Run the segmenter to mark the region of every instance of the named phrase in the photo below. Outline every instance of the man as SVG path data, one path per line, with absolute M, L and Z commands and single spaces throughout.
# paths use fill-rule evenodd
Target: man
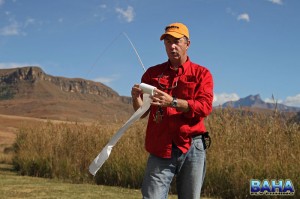
M 173 23 L 165 28 L 165 32 L 160 38 L 164 43 L 166 51 L 168 57 L 168 61 L 149 68 L 142 77 L 142 82 L 156 87 L 155 93 L 152 97 L 152 102 L 149 110 L 144 116 L 150 113 L 146 132 L 145 145 L 146 150 L 150 153 L 146 169 L 142 187 L 143 198 L 160 199 L 167 198 L 170 184 L 174 176 L 176 176 L 176 184 L 179 199 L 196 199 L 200 198 L 200 194 L 205 174 L 206 156 L 204 139 L 204 135 L 206 131 L 204 124 L 204 118 L 210 114 L 212 110 L 213 92 L 213 81 L 211 73 L 204 67 L 191 62 L 187 54 L 188 49 L 190 46 L 190 38 L 188 29 L 183 23 Z M 133 101 L 133 107 L 136 111 L 143 103 L 141 95 L 142 91 L 137 84 L 133 86 L 131 93 Z

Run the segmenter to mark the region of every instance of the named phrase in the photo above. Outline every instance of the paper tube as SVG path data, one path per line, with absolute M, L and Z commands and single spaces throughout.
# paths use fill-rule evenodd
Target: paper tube
M 154 94 L 154 90 L 156 87 L 143 83 L 142 82 L 139 86 L 140 89 L 142 89 L 143 93 L 146 93 L 150 95 L 151 96 L 155 95 Z

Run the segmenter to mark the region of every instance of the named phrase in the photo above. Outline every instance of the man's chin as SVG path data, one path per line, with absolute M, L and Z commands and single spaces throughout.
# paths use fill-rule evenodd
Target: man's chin
M 173 54 L 173 53 L 169 55 L 170 58 L 177 59 L 180 57 L 178 54 Z
M 178 56 L 173 56 L 170 58 L 170 60 L 175 61 L 181 60 L 180 59 L 180 57 Z

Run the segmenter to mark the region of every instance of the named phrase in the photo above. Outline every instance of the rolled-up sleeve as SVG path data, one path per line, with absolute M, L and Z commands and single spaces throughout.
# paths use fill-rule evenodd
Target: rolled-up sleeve
M 199 84 L 195 90 L 195 93 L 192 99 L 188 99 L 187 101 L 190 109 L 188 112 L 184 113 L 184 116 L 188 118 L 201 117 L 205 117 L 209 115 L 212 111 L 213 103 L 213 88 L 214 84 L 213 83 L 213 79 L 212 75 L 208 69 L 204 69 L 201 73 L 200 75 L 200 79 Z

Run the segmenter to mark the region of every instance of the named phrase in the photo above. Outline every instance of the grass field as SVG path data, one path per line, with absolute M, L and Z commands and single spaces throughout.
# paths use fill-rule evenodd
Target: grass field
M 1 164 L 4 162 L 8 163 L 11 162 L 12 154 L 3 152 L 13 144 L 16 137 L 17 130 L 27 122 L 31 124 L 36 122 L 38 123 L 43 121 L 38 119 L 14 116 L 0 115 L 0 180 L 0 199 L 5 199 L 30 198 L 34 199 L 47 198 L 86 198 L 104 198 L 118 199 L 121 197 L 130 199 L 141 198 L 140 190 L 128 189 L 118 187 L 86 184 L 78 184 L 66 183 L 62 181 L 50 179 L 25 176 L 21 176 L 11 170 L 12 165 L 8 164 Z
M 74 198 L 83 199 L 87 198 L 110 199 L 118 199 L 122 198 L 127 199 L 140 199 L 141 195 L 140 190 L 132 189 L 127 189 L 118 187 L 98 185 L 84 184 L 75 184 L 67 183 L 57 180 L 43 178 L 24 176 L 20 176 L 10 170 L 11 165 L 6 165 L 2 164 L 0 167 L 0 199 L 16 199 L 20 198 L 41 199 L 45 198 L 49 199 L 53 198 L 58 199 L 67 199 Z M 169 196 L 169 199 L 174 199 L 178 197 L 174 196 Z
M 33 199 L 50 198 L 59 198 L 63 199 L 76 198 L 99 198 L 108 199 L 106 198 L 115 199 L 124 198 L 132 199 L 141 198 L 140 190 L 132 189 L 127 189 L 118 187 L 87 184 L 77 184 L 67 183 L 60 180 L 25 176 L 21 176 L 12 171 L 12 164 L 1 164 L 2 163 L 10 163 L 12 158 L 12 153 L 5 153 L 5 149 L 9 149 L 15 140 L 17 130 L 27 122 L 31 124 L 34 123 L 46 122 L 39 119 L 4 115 L 0 115 L 0 185 L 0 199 L 6 199 L 29 198 Z M 176 198 L 175 196 L 171 196 L 168 198 Z
M 21 176 L 12 170 L 12 161 L 13 155 L 10 150 L 15 140 L 18 129 L 22 127 L 26 124 L 42 125 L 40 124 L 48 121 L 47 120 L 25 117 L 2 115 L 0 113 L 0 199 L 16 199 L 20 198 L 41 199 L 45 198 L 50 199 L 64 199 L 77 198 L 83 199 L 87 198 L 112 199 L 118 199 L 122 198 L 127 199 L 138 199 L 142 198 L 140 190 L 136 189 L 129 189 L 116 186 L 108 186 L 84 183 L 78 184 L 64 182 L 63 180 L 59 180 L 44 178 L 25 176 Z M 169 199 L 174 199 L 178 197 L 170 194 Z M 61 123 L 58 121 L 50 121 L 56 123 Z
M 88 166 L 95 157 L 121 125 L 116 123 L 108 125 L 103 124 L 61 123 L 54 122 L 26 121 L 26 126 L 14 126 L 15 122 L 11 122 L 12 118 L 1 118 L 0 123 L 0 138 L 6 138 L 6 143 L 0 143 L 0 149 L 5 156 L 0 157 L 0 163 L 13 163 L 19 174 L 33 176 L 48 177 L 49 179 L 40 178 L 22 177 L 3 169 L 0 178 L 0 197 L 9 198 L 27 197 L 50 198 L 142 198 L 139 191 L 148 154 L 144 149 L 144 134 L 146 121 L 139 121 L 130 128 L 114 148 L 110 157 L 97 174 L 95 178 L 88 174 Z M 205 121 L 212 138 L 212 146 L 207 151 L 207 170 L 202 195 L 207 197 L 244 199 L 249 198 L 259 198 L 250 195 L 249 186 L 250 179 L 267 180 L 289 179 L 294 183 L 295 195 L 288 198 L 300 198 L 300 166 L 299 156 L 300 152 L 300 127 L 299 120 L 294 120 L 288 115 L 275 112 L 264 113 L 258 113 L 241 110 L 221 109 L 216 111 Z M 171 193 L 176 193 L 175 186 L 171 186 Z M 74 184 L 64 183 L 60 181 L 51 179 L 60 179 Z M 8 143 L 15 143 L 13 148 L 8 147 Z M 282 198 L 273 195 L 271 199 Z

